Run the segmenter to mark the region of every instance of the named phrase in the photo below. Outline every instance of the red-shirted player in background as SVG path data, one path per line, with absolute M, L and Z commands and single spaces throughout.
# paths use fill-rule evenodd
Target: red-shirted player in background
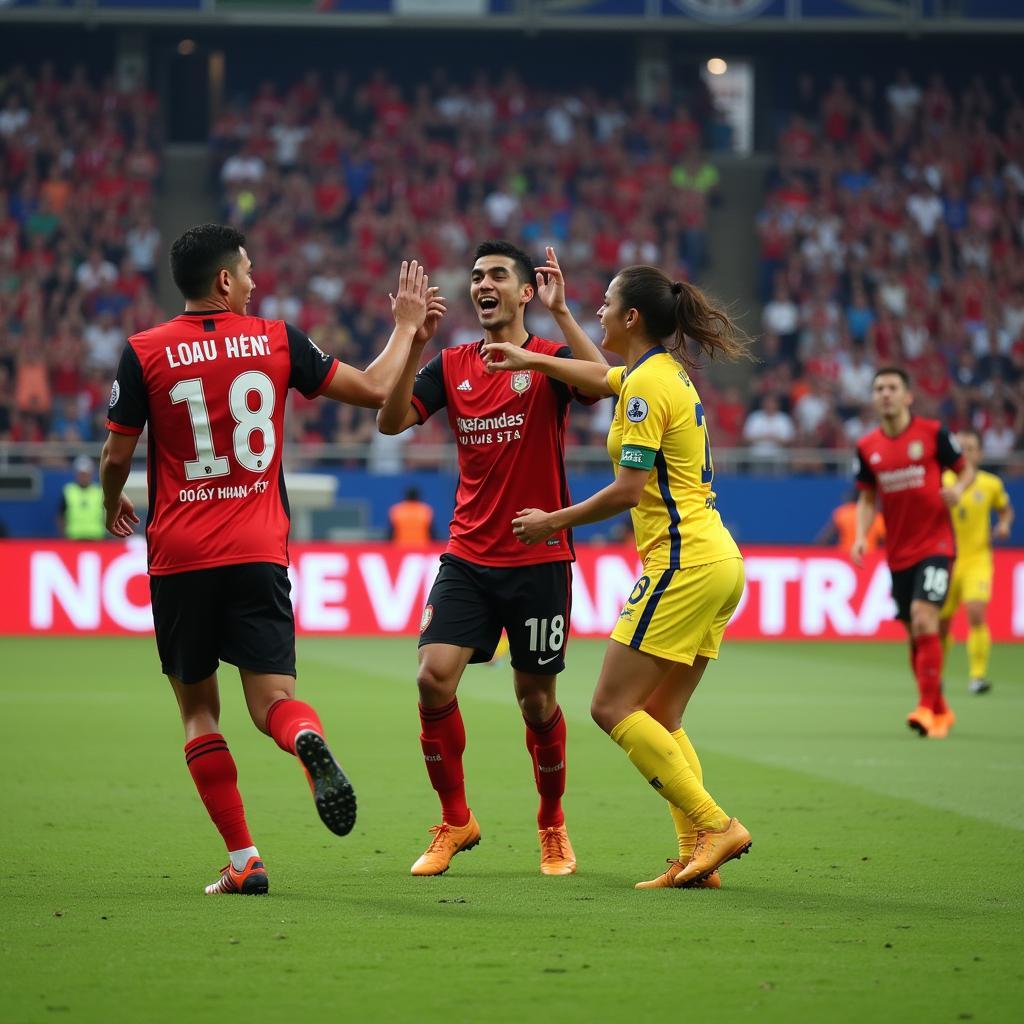
M 919 692 L 918 706 L 907 716 L 908 726 L 924 737 L 945 738 L 955 719 L 942 694 L 943 647 L 940 635 L 940 612 L 947 594 L 955 548 L 950 511 L 973 480 L 974 471 L 964 459 L 954 438 L 938 421 L 911 416 L 912 396 L 909 377 L 901 368 L 883 367 L 875 373 L 872 398 L 882 426 L 863 438 L 858 445 L 858 486 L 857 533 L 850 555 L 859 566 L 866 551 L 866 539 L 875 515 L 876 495 L 880 502 L 886 530 L 886 551 L 898 617 L 907 627 L 911 648 L 911 661 Z M 955 485 L 943 488 L 940 477 L 946 467 L 958 473 Z
M 488 373 L 481 349 L 485 342 L 507 342 L 546 354 L 605 363 L 600 351 L 579 328 L 568 330 L 569 346 L 533 336 L 524 325 L 525 308 L 536 290 L 560 326 L 568 315 L 562 278 L 553 249 L 544 268 L 534 268 L 527 254 L 507 242 L 481 243 L 471 274 L 470 295 L 486 340 L 445 349 L 416 374 L 423 348 L 433 335 L 433 321 L 418 333 L 401 381 L 378 415 L 378 428 L 387 435 L 400 433 L 445 407 L 458 447 L 460 476 L 449 544 L 423 614 L 419 644 L 418 682 L 422 729 L 421 744 L 430 780 L 441 801 L 442 819 L 426 852 L 411 866 L 413 876 L 445 873 L 454 855 L 479 843 L 481 830 L 467 803 L 462 764 L 466 736 L 455 693 L 467 665 L 491 660 L 504 627 L 509 639 L 515 691 L 526 725 L 526 737 L 540 799 L 538 818 L 542 872 L 548 876 L 574 873 L 577 864 L 565 827 L 561 801 L 565 785 L 565 723 L 556 698 L 556 676 L 564 668 L 564 649 L 570 624 L 572 539 L 564 530 L 537 547 L 522 546 L 513 535 L 510 522 L 525 507 L 560 508 L 570 503 L 564 465 L 565 431 L 572 390 L 534 371 L 497 375 Z
M 380 408 L 407 360 L 414 335 L 428 315 L 443 315 L 443 301 L 430 292 L 421 267 L 403 263 L 395 305 L 395 329 L 385 349 L 365 372 L 341 364 L 289 324 L 245 315 L 254 284 L 242 234 L 230 227 L 206 224 L 186 231 L 171 247 L 172 276 L 186 300 L 185 313 L 128 339 L 113 386 L 100 472 L 110 533 L 124 538 L 139 521 L 123 491 L 139 436 L 148 423 L 149 520 L 146 528 L 153 614 L 159 656 L 179 704 L 186 737 L 185 759 L 200 796 L 229 851 L 230 863 L 206 893 L 267 893 L 267 872 L 247 828 L 234 762 L 219 728 L 218 662 L 237 665 L 253 723 L 305 766 L 321 819 L 332 832 L 345 836 L 355 823 L 356 803 L 352 787 L 327 746 L 319 718 L 311 706 L 295 699 L 295 639 L 287 569 L 289 513 L 281 462 L 285 402 L 289 388 L 365 407 Z

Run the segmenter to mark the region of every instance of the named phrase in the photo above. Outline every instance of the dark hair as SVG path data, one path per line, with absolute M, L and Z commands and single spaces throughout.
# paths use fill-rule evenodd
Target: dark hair
M 911 380 L 909 374 L 902 367 L 894 366 L 884 366 L 877 369 L 873 377 L 873 382 L 877 381 L 879 377 L 883 376 L 892 375 L 898 376 L 908 390 L 911 388 Z
M 404 493 L 404 500 L 409 501 L 419 501 L 421 496 L 418 488 L 414 486 L 409 486 Z
M 689 368 L 698 364 L 688 351 L 686 339 L 692 339 L 701 353 L 712 359 L 719 353 L 730 359 L 748 355 L 749 339 L 726 312 L 712 303 L 700 289 L 686 282 L 672 280 L 659 269 L 651 266 L 630 266 L 619 271 L 616 276 L 621 303 L 626 309 L 635 308 L 643 318 L 645 325 L 652 336 L 661 340 L 672 339 L 664 347 Z
M 475 254 L 476 260 L 486 256 L 497 255 L 510 258 L 513 262 L 521 284 L 534 285 L 535 281 L 534 263 L 526 252 L 506 240 L 487 240 L 478 245 Z
M 976 429 L 972 427 L 964 427 L 957 430 L 956 433 L 965 435 L 969 435 L 973 437 L 980 447 L 983 443 L 981 433 Z
M 186 299 L 202 299 L 210 294 L 217 276 L 222 269 L 234 270 L 240 260 L 239 247 L 245 245 L 245 235 L 229 225 L 205 224 L 190 228 L 174 241 L 170 250 L 170 261 L 172 276 L 178 288 Z

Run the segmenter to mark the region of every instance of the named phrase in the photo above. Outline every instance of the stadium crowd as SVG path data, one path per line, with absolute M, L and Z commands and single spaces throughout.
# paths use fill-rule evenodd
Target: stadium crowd
M 755 382 L 754 410 L 741 425 L 739 437 L 766 451 L 787 445 L 846 449 L 874 425 L 869 395 L 875 366 L 901 364 L 913 377 L 918 412 L 941 417 L 951 428 L 973 427 L 981 433 L 987 456 L 1002 456 L 1021 450 L 1024 428 L 1024 101 L 1008 76 L 993 83 L 977 77 L 954 91 L 939 73 L 918 82 L 904 69 L 887 81 L 867 75 L 854 85 L 838 76 L 825 83 L 803 75 L 778 140 L 778 160 L 758 222 L 764 308 L 760 349 L 764 369 Z
M 81 66 L 62 78 L 48 62 L 35 75 L 18 65 L 0 76 L 0 326 L 0 440 L 100 441 L 111 381 L 124 341 L 132 333 L 164 318 L 153 297 L 161 240 L 153 221 L 152 199 L 161 174 L 160 137 L 155 95 L 143 89 L 119 87 L 111 78 L 95 85 Z
M 459 85 L 437 70 L 416 88 L 403 88 L 382 69 L 366 80 L 309 71 L 288 88 L 271 82 L 227 105 L 210 138 L 224 218 L 246 230 L 256 262 L 255 312 L 296 322 L 324 349 L 358 364 L 370 359 L 390 331 L 386 285 L 400 257 L 415 252 L 453 303 L 440 340 L 453 345 L 480 336 L 464 293 L 474 245 L 484 237 L 507 236 L 537 254 L 552 243 L 567 273 L 570 301 L 586 327 L 597 335 L 595 312 L 612 271 L 631 262 L 655 262 L 677 277 L 697 277 L 706 259 L 708 210 L 718 196 L 718 173 L 704 150 L 716 123 L 706 91 L 642 103 L 632 95 L 537 89 L 512 72 Z M 904 70 L 891 80 L 800 77 L 777 136 L 777 161 L 757 224 L 764 306 L 751 389 L 701 387 L 715 405 L 715 445 L 771 453 L 787 448 L 848 449 L 874 422 L 869 392 L 873 369 L 884 363 L 904 364 L 915 380 L 918 410 L 981 431 L 988 456 L 1020 451 L 1024 429 L 1024 105 L 1009 79 L 975 80 L 954 91 L 938 73 L 918 82 Z M 164 318 L 153 297 L 161 240 L 153 221 L 153 195 L 161 174 L 160 123 L 154 94 L 91 81 L 81 67 L 62 77 L 48 64 L 34 74 L 15 66 L 0 81 L 0 440 L 99 440 L 112 370 L 127 335 Z M 440 422 L 396 440 L 380 437 L 368 412 L 296 398 L 289 428 L 296 439 L 368 445 L 379 465 L 398 465 L 403 449 L 446 440 Z M 602 404 L 574 415 L 574 441 L 603 445 L 610 410 Z M 536 302 L 529 322 L 538 333 L 555 333 Z
M 708 208 L 717 195 L 718 173 L 702 149 L 710 125 L 708 95 L 699 89 L 683 107 L 667 96 L 650 104 L 590 91 L 556 93 L 534 88 L 513 72 L 459 86 L 439 71 L 413 90 L 402 89 L 384 70 L 359 83 L 341 73 L 328 81 L 313 70 L 287 90 L 267 81 L 254 96 L 231 105 L 214 129 L 225 218 L 243 228 L 258 254 L 256 310 L 263 316 L 283 316 L 305 329 L 321 347 L 347 360 L 367 360 L 388 335 L 390 316 L 385 286 L 400 258 L 415 252 L 430 269 L 431 279 L 452 302 L 440 339 L 450 345 L 480 337 L 480 328 L 468 301 L 468 276 L 477 242 L 506 236 L 537 255 L 554 244 L 567 275 L 570 300 L 598 334 L 594 316 L 612 272 L 623 264 L 656 262 L 677 276 L 695 276 L 706 258 Z M 403 447 L 408 439 L 380 439 L 366 412 L 298 401 L 292 426 L 304 438 Z M 604 444 L 608 412 L 600 406 L 589 424 L 584 410 L 574 417 L 576 440 Z M 413 445 L 446 439 L 440 426 L 432 423 L 412 436 Z M 536 302 L 529 323 L 540 334 L 555 332 Z

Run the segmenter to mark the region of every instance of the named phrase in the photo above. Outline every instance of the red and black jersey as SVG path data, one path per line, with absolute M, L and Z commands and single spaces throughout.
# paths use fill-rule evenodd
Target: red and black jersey
M 857 447 L 858 465 L 856 480 L 859 487 L 877 489 L 886 529 L 886 549 L 888 564 L 893 571 L 907 568 L 930 556 L 955 556 L 955 543 L 950 512 L 940 493 L 942 468 L 949 468 L 958 473 L 963 469 L 963 459 L 958 445 L 948 430 L 935 420 L 913 417 L 907 427 L 895 437 L 890 437 L 879 428 L 863 438 Z
M 422 422 L 445 406 L 457 442 L 460 475 L 448 548 L 450 553 L 482 566 L 506 567 L 575 559 L 570 531 L 560 532 L 541 545 L 524 545 L 512 535 L 512 521 L 520 510 L 533 507 L 549 512 L 571 504 L 564 463 L 568 407 L 573 397 L 589 404 L 593 401 L 537 371 L 488 373 L 482 355 L 483 341 L 444 349 L 421 370 L 415 381 L 412 401 Z M 569 346 L 530 335 L 525 346 L 534 352 L 572 358 Z
M 146 529 L 150 573 L 156 575 L 251 562 L 288 563 L 287 542 L 290 518 L 281 462 L 285 402 L 290 386 L 313 398 L 331 382 L 339 363 L 320 350 L 304 333 L 283 322 L 222 312 L 185 313 L 130 338 L 122 354 L 111 395 L 107 428 L 118 433 L 139 435 L 148 422 L 149 516 Z

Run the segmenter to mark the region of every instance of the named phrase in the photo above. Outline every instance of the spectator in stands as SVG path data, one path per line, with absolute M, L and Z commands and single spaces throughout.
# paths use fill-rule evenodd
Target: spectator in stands
M 432 507 L 422 500 L 420 492 L 417 487 L 410 487 L 405 490 L 403 500 L 392 506 L 389 511 L 389 528 L 388 539 L 398 547 L 423 547 L 435 539 L 433 524 L 434 515 Z
M 743 428 L 743 438 L 750 447 L 751 452 L 756 455 L 767 456 L 776 455 L 792 444 L 796 436 L 796 431 L 791 417 L 781 409 L 781 405 L 777 395 L 771 393 L 764 396 L 758 409 L 749 414 Z
M 83 455 L 76 459 L 74 465 L 74 479 L 63 488 L 58 517 L 58 523 L 60 534 L 70 540 L 100 540 L 106 536 L 102 489 L 95 479 L 95 467 L 92 459 Z

